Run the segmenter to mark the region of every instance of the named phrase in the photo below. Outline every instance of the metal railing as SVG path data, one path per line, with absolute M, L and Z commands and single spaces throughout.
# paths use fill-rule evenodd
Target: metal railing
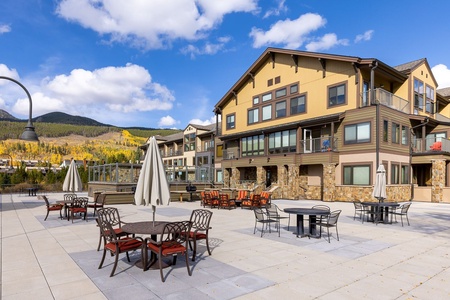
M 390 107 L 396 110 L 409 114 L 411 113 L 411 108 L 410 101 L 406 100 L 380 88 L 375 89 L 373 102 L 374 104 L 378 102 L 379 104 Z M 369 106 L 370 104 L 369 100 L 371 91 L 368 91 L 361 94 L 361 106 Z
M 300 153 L 310 153 L 329 152 L 333 152 L 338 151 L 337 146 L 337 138 L 325 137 L 321 137 L 317 138 L 314 138 L 302 140 L 300 142 Z
M 442 152 L 446 152 L 450 153 L 450 140 L 448 139 L 437 137 L 433 137 L 429 138 L 414 138 L 412 141 L 412 152 L 415 153 L 425 153 Z
M 228 160 L 232 159 L 239 158 L 239 153 L 237 149 L 234 149 L 230 150 L 223 150 L 223 154 L 222 159 L 224 160 Z
M 164 157 L 181 156 L 183 155 L 183 151 L 181 150 L 171 150 L 167 151 L 161 151 L 161 156 Z

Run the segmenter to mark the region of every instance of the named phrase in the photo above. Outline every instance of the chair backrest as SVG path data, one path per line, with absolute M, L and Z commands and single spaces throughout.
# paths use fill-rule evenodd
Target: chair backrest
M 211 228 L 210 227 L 210 223 L 211 219 L 213 213 L 211 211 L 204 209 L 197 209 L 192 211 L 190 219 L 191 225 L 192 230 L 202 231 L 206 231 Z
M 97 209 L 98 219 L 101 221 L 107 221 L 113 226 L 117 226 L 121 227 L 120 215 L 118 209 L 114 207 L 106 207 L 108 208 Z
M 102 194 L 98 194 L 96 198 L 94 200 L 95 203 L 104 205 L 106 198 L 106 194 L 100 193 Z
M 73 193 L 69 193 L 71 194 L 64 194 L 63 197 L 64 201 L 69 201 L 74 199 L 77 198 L 77 195 Z
M 245 190 L 240 190 L 238 191 L 238 195 L 237 199 L 240 200 L 247 198 L 247 191 Z
M 259 194 L 252 194 L 251 197 L 252 200 L 259 200 L 257 201 L 261 200 L 261 195 Z
M 316 205 L 311 208 L 315 209 L 319 209 L 323 210 L 330 211 L 330 207 L 329 207 L 325 205 Z
M 336 225 L 338 221 L 339 216 L 341 212 L 341 210 L 338 210 L 331 212 L 328 217 L 327 222 L 328 225 Z
M 88 203 L 88 197 L 77 197 L 72 200 L 72 207 L 87 207 Z
M 353 201 L 354 207 L 356 209 L 362 209 L 362 203 L 358 201 Z
M 114 242 L 118 240 L 115 230 L 114 231 L 113 226 L 107 219 L 103 219 L 99 217 L 97 220 L 97 223 L 102 233 L 102 234 L 108 242 Z
M 272 205 L 267 205 L 266 208 L 267 213 L 270 219 L 270 217 L 278 217 L 279 215 L 278 210 L 279 210 L 277 206 L 274 204 L 270 204 Z
M 218 198 L 219 196 L 219 191 L 218 190 L 214 190 L 210 192 L 211 197 L 214 198 Z
M 42 200 L 43 198 L 45 202 L 47 207 L 51 206 L 50 205 L 48 198 L 44 195 L 40 196 L 42 197 Z
M 257 222 L 262 222 L 267 219 L 267 214 L 263 209 L 259 208 L 255 208 L 253 209 L 255 217 L 255 218 Z
M 229 200 L 229 195 L 227 194 L 220 194 L 220 199 L 223 200 Z
M 160 236 L 160 241 L 169 247 L 168 243 L 180 244 L 187 243 L 188 239 L 188 234 L 191 228 L 191 221 L 180 221 L 178 222 L 172 222 L 168 223 L 164 226 L 162 234 Z
M 401 205 L 400 210 L 401 208 L 401 213 L 403 214 L 407 214 L 408 210 L 412 203 L 410 202 L 406 203 L 405 203 Z

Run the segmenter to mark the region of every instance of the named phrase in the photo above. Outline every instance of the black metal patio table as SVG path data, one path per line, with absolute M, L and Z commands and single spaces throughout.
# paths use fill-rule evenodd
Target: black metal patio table
M 368 221 L 376 223 L 378 223 L 381 221 L 386 224 L 390 224 L 392 223 L 389 219 L 389 212 L 399 206 L 401 204 L 399 204 L 395 202 L 362 202 L 362 205 L 371 207 L 370 208 L 369 217 Z
M 289 214 L 297 214 L 296 223 L 297 231 L 296 233 L 297 237 L 307 237 L 305 236 L 312 237 L 317 237 L 316 232 L 316 227 L 314 224 L 316 221 L 317 216 L 325 216 L 329 214 L 329 211 L 321 209 L 305 208 L 285 208 L 284 211 Z M 305 233 L 304 228 L 303 220 L 305 215 L 309 215 L 309 233 Z
M 128 222 L 122 225 L 122 230 L 128 233 L 133 234 L 137 234 L 150 235 L 152 240 L 157 241 L 157 235 L 162 233 L 165 225 L 170 222 L 164 221 L 141 221 L 139 222 Z M 155 269 L 159 269 L 157 262 L 157 257 L 151 257 L 150 264 L 148 268 Z M 136 264 L 136 267 L 143 268 L 143 262 L 139 260 Z M 170 263 L 163 261 L 163 269 L 171 264 Z

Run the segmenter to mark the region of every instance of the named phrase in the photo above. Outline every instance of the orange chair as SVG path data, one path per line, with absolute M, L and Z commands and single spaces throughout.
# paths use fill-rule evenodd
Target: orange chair
M 61 220 L 63 218 L 61 212 L 64 206 L 65 205 L 59 204 L 50 204 L 48 198 L 44 195 L 42 196 L 38 196 L 43 199 L 45 199 L 44 200 L 46 204 L 47 209 L 47 213 L 45 218 L 44 220 L 45 222 L 48 216 L 50 211 L 58 211 L 60 212 L 60 216 Z
M 261 196 L 260 202 L 260 206 L 266 206 L 270 205 L 270 193 L 266 191 L 262 191 L 264 192 L 261 192 L 260 196 Z
M 430 146 L 430 150 L 435 151 L 441 151 L 442 149 L 442 142 L 438 141 L 439 142 L 432 143 L 434 144 Z

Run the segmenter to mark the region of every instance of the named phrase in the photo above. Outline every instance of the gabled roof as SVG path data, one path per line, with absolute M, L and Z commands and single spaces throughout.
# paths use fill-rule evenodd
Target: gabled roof
M 216 113 L 221 113 L 221 108 L 238 93 L 241 88 L 247 83 L 249 79 L 252 79 L 258 70 L 265 64 L 268 59 L 271 59 L 275 64 L 276 54 L 290 55 L 294 61 L 298 61 L 298 57 L 309 57 L 316 58 L 319 60 L 333 60 L 351 63 L 359 67 L 364 66 L 365 68 L 370 67 L 377 66 L 376 72 L 379 72 L 396 81 L 403 82 L 407 79 L 406 75 L 393 68 L 377 59 L 371 58 L 366 58 L 364 59 L 359 57 L 339 55 L 311 52 L 276 48 L 267 48 L 260 56 L 219 101 L 215 106 L 214 111 Z
M 426 58 L 422 58 L 420 59 L 402 64 L 394 67 L 394 69 L 398 70 L 400 72 L 408 74 L 419 66 L 424 62 L 426 62 Z
M 442 96 L 446 98 L 450 97 L 450 87 L 446 87 L 446 88 L 439 89 L 438 88 L 436 92 Z

